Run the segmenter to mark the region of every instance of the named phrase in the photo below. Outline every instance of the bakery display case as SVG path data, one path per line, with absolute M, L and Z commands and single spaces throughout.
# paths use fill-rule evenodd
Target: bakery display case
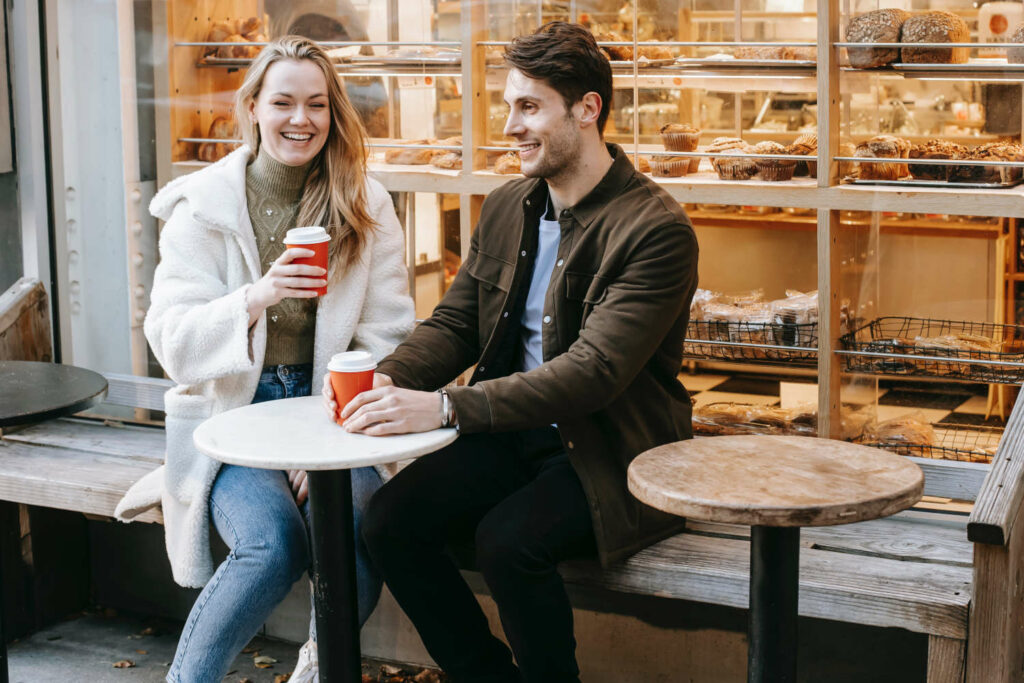
M 187 3 L 170 0 L 156 13 L 168 40 L 166 67 L 158 69 L 158 168 L 160 184 L 225 155 L 236 142 L 230 99 L 263 41 L 293 30 L 323 42 L 370 135 L 368 152 L 372 174 L 392 192 L 407 235 L 407 260 L 419 317 L 426 317 L 461 264 L 483 196 L 519 174 L 517 151 L 503 133 L 505 117 L 503 48 L 514 37 L 553 19 L 579 22 L 591 29 L 612 65 L 613 97 L 605 135 L 689 211 L 702 246 L 701 297 L 695 304 L 685 349 L 688 366 L 793 372 L 818 383 L 813 404 L 765 414 L 714 406 L 707 424 L 755 424 L 777 430 L 797 429 L 918 449 L 915 454 L 959 460 L 971 442 L 989 448 L 999 432 L 887 423 L 881 414 L 868 421 L 849 395 L 879 395 L 878 383 L 916 380 L 1002 386 L 1024 379 L 1024 303 L 1024 240 L 1016 218 L 1022 207 L 1020 132 L 1024 47 L 1013 35 L 1024 20 L 1002 5 L 931 8 L 784 0 L 464 0 L 275 2 L 250 0 Z M 995 387 L 987 403 L 1005 413 L 1010 396 Z

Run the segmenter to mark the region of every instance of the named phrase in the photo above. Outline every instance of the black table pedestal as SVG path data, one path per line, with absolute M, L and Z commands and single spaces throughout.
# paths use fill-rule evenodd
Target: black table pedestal
M 748 683 L 795 683 L 797 667 L 797 627 L 800 527 L 777 527 L 751 526 L 751 536 L 749 618 Z
M 308 471 L 308 482 L 310 505 L 310 532 L 312 548 L 312 572 L 319 666 L 319 679 L 321 683 L 361 683 L 361 665 L 355 561 L 354 521 L 350 470 Z

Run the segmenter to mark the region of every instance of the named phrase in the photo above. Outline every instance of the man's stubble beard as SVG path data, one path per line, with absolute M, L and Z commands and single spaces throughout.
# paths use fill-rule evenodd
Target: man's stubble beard
M 550 137 L 545 144 L 544 156 L 536 168 L 529 172 L 524 169 L 524 175 L 533 178 L 539 178 L 556 183 L 569 178 L 576 173 L 579 162 L 579 152 L 580 136 L 579 131 L 575 127 L 575 120 L 571 113 L 567 113 L 563 121 L 564 127 L 558 135 Z

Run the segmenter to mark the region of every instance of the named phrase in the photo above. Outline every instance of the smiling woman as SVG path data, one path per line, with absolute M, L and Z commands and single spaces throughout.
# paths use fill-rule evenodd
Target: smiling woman
M 306 474 L 220 465 L 195 450 L 191 434 L 202 419 L 242 405 L 307 395 L 326 373 L 326 362 L 336 353 L 359 349 L 380 360 L 409 332 L 414 318 L 403 260 L 403 235 L 387 191 L 366 175 L 363 127 L 323 50 L 310 40 L 290 35 L 269 43 L 253 62 L 236 97 L 236 115 L 246 144 L 214 164 L 168 184 L 154 197 L 150 212 L 167 222 L 160 236 L 160 255 L 144 330 L 155 356 L 178 386 L 165 397 L 167 436 L 166 466 L 134 485 L 116 512 L 124 520 L 162 503 L 169 557 L 176 582 L 203 590 L 186 622 L 168 678 L 170 682 L 221 680 L 232 661 L 308 567 Z M 381 584 L 357 545 L 358 607 L 363 620 L 372 612 Z M 370 467 L 352 470 L 356 539 L 362 505 L 381 484 L 384 473 Z M 305 262 L 317 252 L 292 244 L 299 225 L 328 238 L 326 268 Z M 207 534 L 211 523 L 232 551 L 215 571 Z M 300 665 L 308 677 L 315 668 L 315 642 L 303 647 Z

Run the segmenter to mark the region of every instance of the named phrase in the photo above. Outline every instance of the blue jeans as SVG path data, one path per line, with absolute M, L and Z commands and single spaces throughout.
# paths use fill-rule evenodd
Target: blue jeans
M 185 624 L 167 680 L 173 683 L 202 683 L 222 680 L 230 665 L 309 566 L 311 558 L 307 532 L 308 502 L 299 510 L 285 472 L 224 465 L 220 469 L 211 492 L 209 504 L 213 524 L 230 551 L 196 601 Z M 381 593 L 381 578 L 369 562 L 360 533 L 361 511 L 382 482 L 374 467 L 352 470 L 352 480 L 355 527 L 359 618 L 361 625 L 369 617 Z M 252 403 L 310 395 L 311 373 L 310 365 L 265 367 Z M 311 636 L 316 637 L 311 619 Z

